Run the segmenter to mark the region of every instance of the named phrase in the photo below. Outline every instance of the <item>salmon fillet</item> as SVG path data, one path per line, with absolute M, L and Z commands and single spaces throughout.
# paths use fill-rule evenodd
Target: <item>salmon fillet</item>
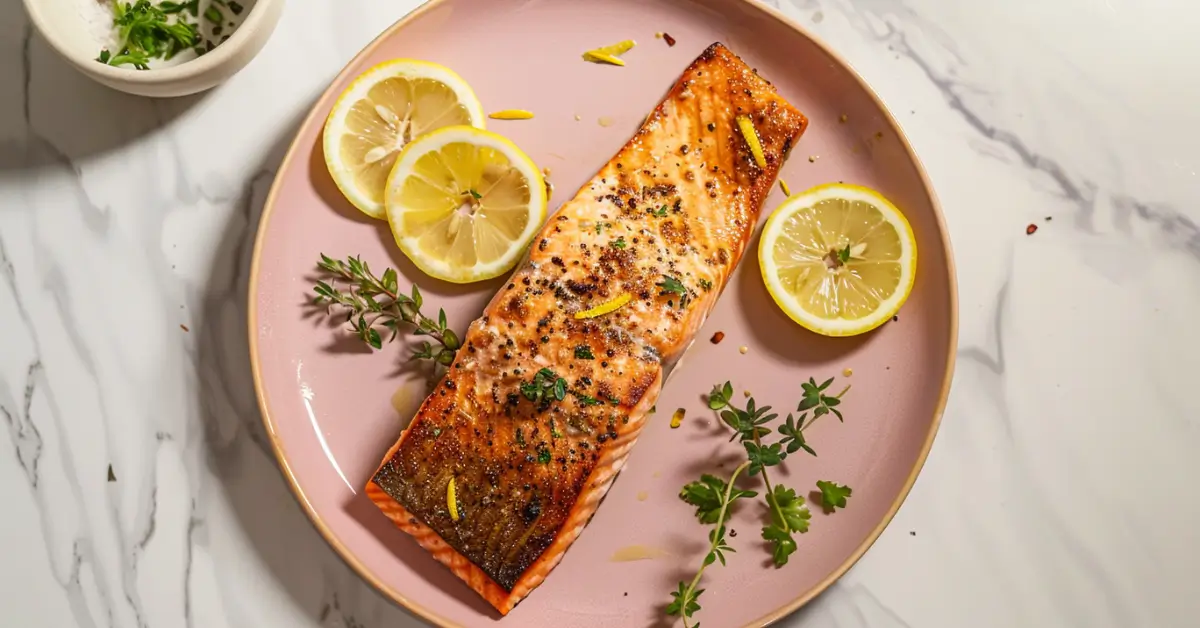
M 584 528 L 624 463 L 657 398 L 666 373 L 692 342 L 750 241 L 762 205 L 784 159 L 807 125 L 807 119 L 734 54 L 717 42 L 692 63 L 640 129 L 612 160 L 546 223 L 523 262 L 467 332 L 455 361 L 365 488 L 382 512 L 504 615 L 545 579 Z M 734 121 L 743 113 L 753 119 L 767 161 L 760 169 Z M 628 298 L 628 303 L 610 313 L 581 319 L 575 315 Z M 449 508 L 448 485 L 455 482 L 457 519 Z

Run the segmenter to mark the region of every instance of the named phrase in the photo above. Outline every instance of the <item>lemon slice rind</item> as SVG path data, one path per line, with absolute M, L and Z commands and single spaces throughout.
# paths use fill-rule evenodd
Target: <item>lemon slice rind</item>
M 790 197 L 774 211 L 763 228 L 759 248 L 759 260 L 764 282 L 773 300 L 796 323 L 816 333 L 828 336 L 850 336 L 865 333 L 878 327 L 892 318 L 904 303 L 911 292 L 915 278 L 917 258 L 915 239 L 911 226 L 901 212 L 879 193 L 865 187 L 849 184 L 825 184 Z M 827 318 L 808 312 L 799 300 L 783 286 L 773 254 L 781 234 L 784 221 L 791 216 L 812 207 L 821 201 L 836 199 L 862 202 L 876 207 L 884 219 L 897 233 L 901 250 L 897 262 L 901 270 L 894 291 L 867 315 L 855 318 Z

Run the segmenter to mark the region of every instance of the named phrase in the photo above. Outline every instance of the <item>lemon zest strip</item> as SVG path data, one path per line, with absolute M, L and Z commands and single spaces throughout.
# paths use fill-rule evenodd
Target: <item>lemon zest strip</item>
M 447 503 L 450 515 L 453 521 L 456 522 L 460 519 L 456 498 L 456 493 L 455 478 L 452 477 L 448 483 L 447 492 Z
M 598 317 L 612 312 L 620 308 L 629 303 L 632 298 L 631 293 L 624 293 L 615 298 L 590 309 L 575 313 L 574 318 L 578 320 Z
M 507 120 L 524 120 L 531 119 L 535 116 L 532 112 L 520 109 L 507 109 L 490 113 L 488 117 L 492 119 Z
M 745 115 L 737 115 L 736 121 L 740 131 L 747 143 L 755 160 L 756 164 L 761 168 L 765 168 L 767 166 L 763 148 L 753 123 L 749 117 Z

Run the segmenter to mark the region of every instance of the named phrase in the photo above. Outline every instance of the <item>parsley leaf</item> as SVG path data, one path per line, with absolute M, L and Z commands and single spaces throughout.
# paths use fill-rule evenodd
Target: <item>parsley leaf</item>
M 797 545 L 791 533 L 804 533 L 808 531 L 811 513 L 805 504 L 803 497 L 797 495 L 793 489 L 776 485 L 773 492 L 767 493 L 766 499 L 771 508 L 771 523 L 763 527 L 762 536 L 772 547 L 772 557 L 777 568 L 786 565 L 791 554 L 795 552 Z
M 696 507 L 696 515 L 701 523 L 710 524 L 716 523 L 728 485 L 723 479 L 704 473 L 699 481 L 692 482 L 684 486 L 680 493 L 680 498 L 685 502 Z M 734 487 L 730 493 L 730 504 L 739 499 L 756 497 L 758 492 L 744 490 Z
M 767 541 L 771 547 L 773 562 L 778 567 L 786 565 L 789 559 L 790 555 L 796 551 L 797 545 L 790 533 L 780 527 L 772 525 L 767 525 L 762 528 L 762 538 Z
M 617 239 L 610 242 L 610 246 L 617 249 L 624 249 L 628 246 L 623 236 L 619 236 Z
M 838 261 L 842 264 L 848 262 L 851 256 L 851 248 L 848 243 L 845 248 L 837 251 L 837 255 Z
M 656 284 L 661 289 L 660 296 L 672 295 L 676 295 L 680 297 L 679 306 L 680 309 L 685 309 L 689 298 L 689 291 L 678 279 L 667 275 L 663 275 L 663 281 Z
M 847 499 L 851 497 L 852 491 L 850 487 L 842 485 L 829 481 L 822 481 L 816 483 L 821 492 L 823 505 L 824 510 L 828 513 L 832 513 L 838 508 L 845 508 L 847 504 Z
M 521 394 L 529 400 L 544 408 L 552 399 L 559 401 L 564 400 L 567 390 L 567 383 L 565 379 L 558 376 L 549 368 L 542 368 L 535 375 L 532 381 L 521 383 L 519 387 Z
M 594 359 L 594 355 L 588 345 L 580 345 L 575 348 L 574 353 L 576 359 L 585 359 L 590 360 Z
M 668 205 L 663 205 L 657 209 L 651 210 L 651 214 L 655 216 L 660 218 L 668 216 Z
M 770 505 L 777 507 L 784 517 L 782 521 L 778 519 L 779 513 L 773 513 L 773 520 L 777 525 L 784 526 L 792 532 L 804 533 L 808 531 L 811 514 L 802 496 L 797 495 L 793 489 L 776 485 L 773 493 L 767 495 L 767 500 Z

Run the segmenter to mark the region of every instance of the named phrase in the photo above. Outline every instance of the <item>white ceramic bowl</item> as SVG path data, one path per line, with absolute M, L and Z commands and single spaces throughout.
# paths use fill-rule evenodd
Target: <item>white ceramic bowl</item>
M 263 47 L 279 20 L 284 0 L 256 0 L 252 8 L 229 38 L 206 54 L 178 65 L 148 70 L 137 70 L 130 67 L 115 67 L 95 61 L 99 51 L 90 24 L 81 8 L 81 0 L 23 0 L 26 10 L 34 26 L 59 54 L 86 75 L 105 85 L 124 92 L 152 97 L 169 97 L 187 95 L 208 89 L 227 79 L 244 67 Z

